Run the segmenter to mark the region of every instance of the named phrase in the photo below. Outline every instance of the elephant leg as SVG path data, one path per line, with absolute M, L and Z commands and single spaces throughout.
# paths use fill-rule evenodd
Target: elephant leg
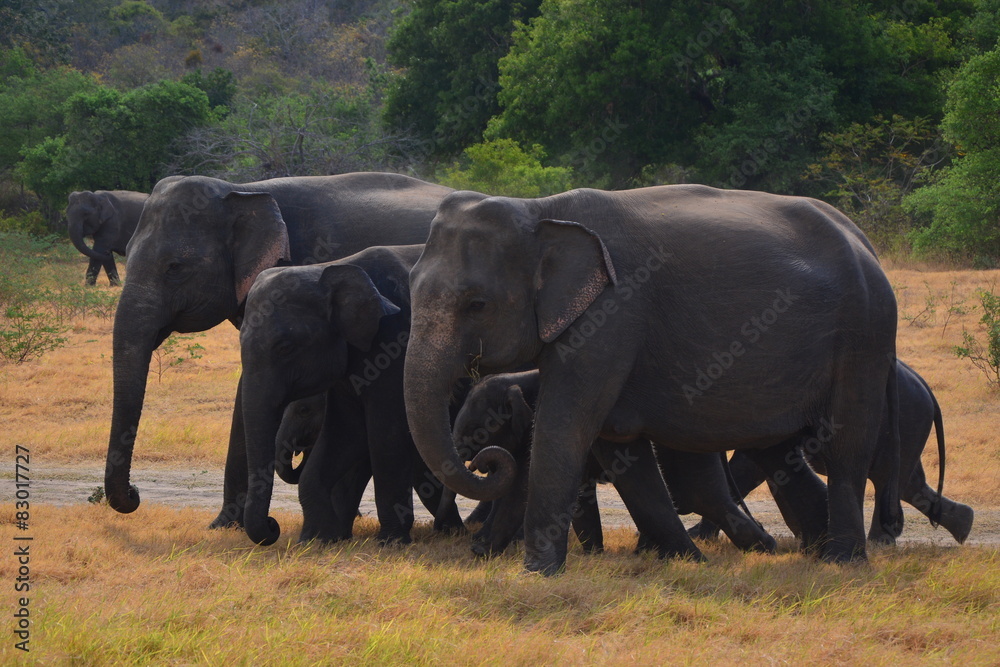
M 603 534 L 596 492 L 597 480 L 592 476 L 588 475 L 580 485 L 578 500 L 572 519 L 572 527 L 585 553 L 599 553 L 603 551 Z
M 704 560 L 704 556 L 687 535 L 662 476 L 651 446 L 647 440 L 637 440 L 627 444 L 618 444 L 599 439 L 593 443 L 592 451 L 605 471 L 605 479 L 613 483 L 631 515 L 640 533 L 640 547 L 644 549 L 655 548 L 661 557 L 688 557 L 698 560 Z
M 108 250 L 108 260 L 104 261 L 102 265 L 108 277 L 110 286 L 120 286 L 120 279 L 117 270 L 116 264 L 112 253 Z
M 828 523 L 828 512 L 827 487 L 808 465 L 797 448 L 798 439 L 765 448 L 741 450 L 767 475 L 769 488 L 783 514 L 787 513 L 786 522 L 797 526 L 802 548 L 807 551 L 819 550 L 826 539 Z
M 907 483 L 902 488 L 900 497 L 913 506 L 930 519 L 935 520 L 940 525 L 945 527 L 958 543 L 964 543 L 970 533 L 974 520 L 974 510 L 969 506 L 952 500 L 938 493 L 927 484 L 922 464 L 918 461 Z M 936 505 L 939 516 L 934 517 Z
M 735 451 L 729 461 L 729 467 L 741 498 L 745 498 L 753 490 L 766 481 L 767 477 L 763 470 L 751 460 L 747 454 L 741 451 Z M 687 531 L 692 538 L 704 539 L 717 539 L 720 530 L 718 525 L 704 517 Z
M 102 265 L 101 261 L 97 259 L 90 259 L 85 276 L 85 284 L 90 285 L 96 285 L 97 277 L 101 269 Z
M 363 494 L 372 475 L 365 422 L 358 405 L 331 391 L 328 397 L 326 414 L 321 433 L 301 474 L 298 492 L 303 511 L 303 526 L 299 541 L 304 542 L 315 539 L 324 542 L 333 542 L 352 538 L 354 523 Z
M 444 486 L 430 471 L 418 456 L 414 456 L 414 473 L 412 485 L 424 507 L 434 516 L 433 529 L 438 532 L 457 534 L 465 531 L 465 526 L 455 502 L 448 503 L 443 515 L 439 516 L 441 512 L 441 500 L 444 493 Z
M 224 476 L 222 508 L 217 516 L 209 525 L 210 529 L 233 527 L 243 527 L 243 513 L 247 495 L 248 483 L 248 469 L 245 432 L 242 411 L 242 376 L 238 383 L 231 425 Z
M 377 400 L 374 395 L 365 401 L 366 425 L 371 466 L 375 487 L 375 499 L 380 526 L 378 542 L 406 544 L 411 542 L 410 532 L 414 521 L 412 481 L 418 455 L 410 437 L 401 393 L 390 400 Z
M 489 516 L 492 510 L 492 501 L 484 501 L 477 504 L 473 510 L 465 520 L 465 524 L 484 523 Z
M 472 547 L 473 553 L 480 557 L 489 557 L 501 554 L 512 541 L 523 535 L 523 531 L 529 488 L 529 463 L 527 457 L 520 457 L 514 484 L 506 495 L 492 502 L 489 515 L 480 530 L 473 536 Z
M 774 552 L 777 543 L 758 523 L 744 513 L 733 500 L 719 455 L 710 453 L 694 453 L 671 450 L 664 447 L 657 447 L 656 451 L 667 485 L 676 504 L 705 517 L 720 527 L 737 547 L 746 551 Z

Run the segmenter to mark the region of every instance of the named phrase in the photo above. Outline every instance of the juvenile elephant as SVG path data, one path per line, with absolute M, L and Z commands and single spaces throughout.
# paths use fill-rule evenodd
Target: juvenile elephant
M 277 435 L 282 417 L 290 402 L 326 392 L 326 409 L 321 436 L 311 451 L 298 484 L 304 519 L 301 540 L 335 541 L 349 537 L 358 505 L 354 494 L 363 490 L 369 476 L 374 477 L 380 541 L 409 543 L 413 520 L 412 485 L 419 458 L 409 435 L 402 391 L 402 359 L 406 351 L 410 319 L 408 275 L 423 246 L 374 247 L 335 262 L 308 266 L 273 268 L 262 272 L 249 292 L 240 339 L 244 375 L 242 397 L 250 478 L 244 521 L 248 537 L 259 544 L 271 544 L 281 535 L 279 525 L 268 516 L 272 490 Z M 450 526 L 461 527 L 461 518 L 452 504 Z M 427 504 L 436 509 L 438 497 Z
M 509 453 L 493 446 L 479 451 L 472 465 L 491 474 L 477 477 L 462 464 L 451 437 L 447 408 L 452 383 L 472 366 L 483 375 L 535 364 L 542 378 L 534 424 L 524 529 L 527 569 L 552 574 L 564 567 L 570 516 L 588 450 L 598 436 L 622 443 L 643 437 L 670 449 L 695 453 L 743 449 L 770 472 L 803 435 L 817 435 L 829 476 L 829 497 L 793 476 L 785 488 L 811 546 L 832 562 L 867 558 L 862 504 L 867 473 L 874 458 L 883 402 L 888 398 L 890 423 L 896 425 L 895 356 L 896 306 L 893 291 L 868 240 L 844 214 L 818 200 L 680 184 L 618 192 L 579 190 L 533 200 L 493 197 L 468 191 L 450 194 L 438 208 L 425 249 L 410 275 L 413 321 L 404 379 L 408 419 L 417 449 L 432 471 L 455 492 L 483 501 L 506 494 L 517 468 Z M 885 525 L 899 524 L 898 478 L 886 488 Z M 673 512 L 671 529 L 684 534 L 678 554 L 701 555 Z
M 68 199 L 67 216 L 68 233 L 75 247 L 90 259 L 85 278 L 87 285 L 94 285 L 102 265 L 112 286 L 121 284 L 112 252 L 123 255 L 139 221 L 144 205 L 149 196 L 145 193 L 119 190 L 109 191 L 93 191 L 71 192 Z M 93 247 L 88 246 L 85 241 L 86 236 L 93 236 Z
M 958 543 L 963 543 L 970 533 L 974 518 L 973 508 L 943 496 L 945 465 L 945 441 L 941 411 L 931 389 L 918 373 L 902 361 L 897 361 L 897 383 L 899 399 L 900 463 L 899 475 L 902 498 L 930 519 L 932 523 L 944 526 Z M 730 463 L 737 486 L 744 497 L 766 480 L 773 487 L 775 483 L 760 468 L 741 452 L 736 452 Z M 868 476 L 877 489 L 888 483 L 889 473 L 886 453 L 892 446 L 892 436 L 887 414 L 884 409 L 879 433 L 876 457 Z M 932 427 L 936 429 L 939 461 L 938 487 L 936 491 L 927 485 L 924 469 L 920 459 Z M 868 537 L 869 541 L 892 542 L 897 535 L 885 530 L 878 518 L 883 512 L 879 506 L 880 500 L 877 495 Z M 712 538 L 718 535 L 718 527 L 710 520 L 704 519 L 688 531 L 693 537 Z M 824 472 L 823 463 L 806 447 L 801 451 L 811 465 Z M 802 458 L 796 456 L 788 458 L 789 465 L 802 465 Z
M 727 534 L 737 546 L 745 550 L 774 551 L 776 541 L 733 502 L 719 455 L 673 452 L 658 447 L 655 460 L 648 441 L 638 440 L 625 444 L 608 443 L 599 438 L 588 459 L 577 505 L 571 524 L 586 552 L 603 549 L 603 535 L 596 495 L 596 483 L 612 482 L 630 509 L 634 507 L 645 523 L 659 524 L 659 518 L 648 510 L 672 502 L 680 514 L 696 513 L 713 517 L 726 528 Z M 472 454 L 485 446 L 500 446 L 514 456 L 520 470 L 529 470 L 531 430 L 540 383 L 538 371 L 490 375 L 472 387 L 455 422 L 453 433 L 456 446 Z M 494 502 L 494 513 L 478 535 L 474 551 L 481 553 L 503 551 L 523 522 L 525 508 L 523 503 L 505 497 Z M 639 548 L 657 548 L 655 535 L 663 530 L 641 532 Z M 629 484 L 633 476 L 652 468 L 661 470 L 663 476 L 651 474 L 645 485 Z M 523 484 L 515 480 L 515 489 Z
M 281 264 L 308 264 L 346 257 L 372 245 L 423 243 L 436 208 L 450 189 L 396 174 L 358 173 L 333 176 L 281 178 L 240 185 L 205 177 L 170 177 L 159 181 L 148 199 L 136 231 L 128 247 L 128 280 L 123 288 L 115 319 L 113 338 L 114 394 L 104 489 L 110 505 L 119 512 L 133 512 L 141 502 L 138 492 L 129 482 L 132 455 L 142 409 L 151 354 L 171 332 L 203 331 L 227 319 L 239 326 L 247 292 L 260 271 Z M 240 390 L 238 385 L 227 458 L 222 508 L 212 527 L 241 524 L 247 486 L 247 468 Z

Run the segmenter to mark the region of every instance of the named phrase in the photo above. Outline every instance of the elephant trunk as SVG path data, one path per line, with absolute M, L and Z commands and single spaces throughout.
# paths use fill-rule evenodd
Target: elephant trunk
M 134 444 L 142 410 L 151 356 L 163 337 L 150 305 L 137 298 L 137 286 L 126 286 L 117 308 L 113 331 L 113 377 L 114 389 L 113 408 L 105 474 L 105 492 L 109 505 L 118 512 L 129 513 L 137 509 L 140 502 L 139 492 L 129 482 Z
M 256 381 L 244 375 L 243 410 L 246 438 L 248 474 L 248 486 L 243 519 L 247 535 L 253 542 L 265 546 L 273 544 L 280 537 L 280 527 L 277 521 L 269 516 L 270 503 L 272 498 L 277 451 L 276 440 L 281 418 L 281 406 L 268 399 L 269 384 Z
M 516 465 L 511 455 L 500 447 L 488 447 L 481 450 L 472 461 L 474 469 L 490 472 L 486 477 L 474 475 L 463 463 L 453 441 L 448 406 L 456 371 L 462 368 L 462 363 L 451 358 L 455 356 L 446 351 L 448 345 L 432 346 L 425 342 L 439 337 L 423 335 L 416 325 L 411 333 L 404 365 L 404 391 L 408 421 L 415 445 L 428 467 L 442 483 L 459 494 L 477 500 L 493 500 L 505 494 L 513 482 Z
M 78 217 L 70 220 L 68 227 L 69 236 L 76 249 L 87 257 L 103 262 L 110 260 L 112 255 L 97 252 L 86 244 L 84 239 L 83 224 L 82 218 Z

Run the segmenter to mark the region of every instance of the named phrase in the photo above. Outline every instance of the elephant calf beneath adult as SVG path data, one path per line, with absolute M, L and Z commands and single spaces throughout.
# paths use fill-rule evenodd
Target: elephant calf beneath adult
M 431 470 L 455 492 L 484 501 L 504 495 L 515 473 L 515 461 L 502 449 L 486 448 L 472 461 L 478 469 L 495 471 L 481 478 L 463 466 L 451 437 L 447 405 L 453 383 L 473 364 L 483 375 L 535 364 L 542 378 L 533 436 L 525 528 L 526 568 L 552 575 L 564 567 L 570 516 L 587 453 L 598 436 L 621 442 L 641 437 L 675 450 L 698 452 L 744 449 L 769 470 L 784 452 L 763 453 L 836 422 L 820 454 L 830 475 L 829 504 L 789 480 L 801 524 L 829 527 L 809 539 L 832 562 L 866 558 L 862 502 L 884 402 L 888 396 L 890 423 L 896 424 L 895 363 L 896 306 L 893 291 L 868 240 L 845 215 L 819 200 L 683 185 L 614 192 L 579 190 L 534 200 L 493 197 L 473 192 L 453 193 L 439 206 L 424 252 L 410 274 L 414 322 L 405 364 L 406 407 L 414 441 Z M 733 364 L 709 383 L 692 386 L 716 354 L 733 354 Z M 885 525 L 899 523 L 898 480 L 887 488 Z M 691 539 L 680 553 L 700 554 Z

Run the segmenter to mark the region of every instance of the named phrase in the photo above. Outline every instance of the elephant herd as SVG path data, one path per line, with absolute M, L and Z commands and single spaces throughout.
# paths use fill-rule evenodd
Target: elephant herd
M 253 542 L 272 545 L 281 533 L 269 510 L 275 475 L 298 486 L 303 520 L 301 541 L 349 539 L 364 489 L 374 479 L 380 542 L 410 542 L 414 489 L 443 532 L 463 530 L 454 494 L 482 501 L 469 520 L 484 524 L 472 541 L 476 554 L 498 553 L 514 539 L 524 539 L 526 569 L 552 575 L 564 568 L 571 525 L 586 552 L 603 546 L 595 484 L 614 484 L 639 530 L 638 548 L 666 556 L 703 557 L 692 537 L 713 537 L 721 529 L 742 550 L 774 551 L 775 541 L 745 510 L 741 497 L 765 481 L 802 548 L 835 562 L 866 558 L 863 500 L 867 479 L 874 483 L 877 503 L 867 538 L 891 543 L 902 529 L 902 498 L 964 542 L 972 527 L 973 509 L 943 497 L 944 443 L 940 410 L 926 382 L 895 356 L 897 304 L 869 240 L 841 212 L 818 200 L 680 184 L 615 192 L 581 189 L 535 200 L 459 192 L 397 174 L 356 173 L 333 176 L 284 178 L 237 185 L 206 177 L 168 177 L 147 195 L 107 192 L 72 194 L 68 214 L 73 242 L 85 253 L 84 235 L 95 237 L 88 283 L 103 265 L 116 282 L 111 252 L 127 251 L 127 273 L 113 327 L 114 398 L 105 479 L 107 502 L 120 513 L 136 511 L 140 495 L 129 479 L 151 354 L 173 332 L 203 331 L 227 319 L 240 329 L 242 374 L 236 391 L 221 510 L 210 527 L 242 526 Z M 919 458 L 933 423 L 942 464 L 937 491 L 928 486 Z M 703 517 L 688 535 L 678 514 Z M 117 220 L 106 234 L 98 222 Z

